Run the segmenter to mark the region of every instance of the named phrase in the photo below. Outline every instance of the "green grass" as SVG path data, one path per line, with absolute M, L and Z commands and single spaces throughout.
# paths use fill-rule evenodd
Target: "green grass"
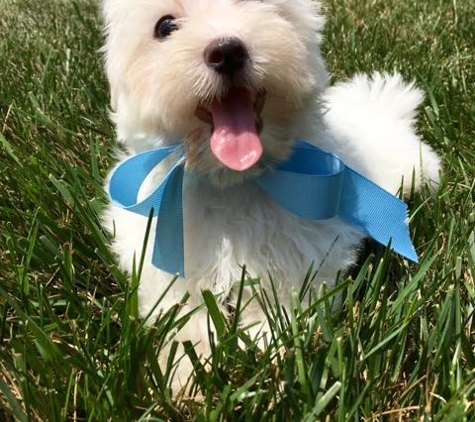
M 339 292 L 317 292 L 313 304 L 303 312 L 297 296 L 289 315 L 263 301 L 276 338 L 262 354 L 238 326 L 239 309 L 234 320 L 226 321 L 215 309 L 214 297 L 205 294 L 211 322 L 218 329 L 209 373 L 196 361 L 196 388 L 202 398 L 175 401 L 166 386 L 170 374 L 159 370 L 156 357 L 170 328 L 186 322 L 175 317 L 178 306 L 147 331 L 136 316 L 134 281 L 130 284 L 117 268 L 98 218 L 105 199 L 101 185 L 112 163 L 113 130 L 107 117 L 107 85 L 101 70 L 101 32 L 94 0 L 58 1 L 0 0 L 0 421 L 278 421 L 475 421 L 475 204 L 475 101 L 474 1 L 433 0 L 418 2 L 395 0 L 327 0 L 326 59 L 336 80 L 360 71 L 397 69 L 428 92 L 419 120 L 419 132 L 444 158 L 443 182 L 436 197 L 416 196 L 411 201 L 411 230 L 421 258 L 420 266 L 410 266 L 396 256 L 387 254 L 381 262 L 370 256 L 352 280 L 342 280 L 343 308 L 332 314 L 330 305 Z M 193 358 L 193 348 L 187 344 L 188 355 Z M 239 349 L 238 339 L 249 347 Z

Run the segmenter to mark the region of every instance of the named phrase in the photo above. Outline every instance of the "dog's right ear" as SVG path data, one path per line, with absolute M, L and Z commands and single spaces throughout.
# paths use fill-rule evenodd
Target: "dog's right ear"
M 113 86 L 110 86 L 110 104 L 111 110 L 112 112 L 116 112 L 117 110 L 118 103 L 116 90 L 111 87 Z

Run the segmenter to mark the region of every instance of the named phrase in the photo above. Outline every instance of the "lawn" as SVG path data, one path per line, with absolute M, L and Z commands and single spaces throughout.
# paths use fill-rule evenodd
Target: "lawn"
M 443 156 L 444 169 L 440 188 L 433 198 L 426 193 L 410 198 L 411 233 L 422 261 L 416 266 L 376 247 L 351 278 L 343 279 L 335 291 L 318 290 L 310 307 L 303 310 L 297 298 L 289 315 L 262 298 L 275 338 L 262 353 L 238 326 L 239 309 L 229 323 L 216 311 L 213 297 L 204 293 L 217 336 L 208 373 L 196 360 L 196 398 L 173 399 L 167 386 L 168 373 L 157 366 L 157 354 L 169 329 L 186 321 L 176 319 L 173 309 L 148 330 L 137 317 L 134 279 L 130 283 L 118 269 L 100 225 L 100 212 L 104 204 L 103 181 L 113 162 L 114 134 L 108 118 L 108 92 L 99 51 L 102 40 L 95 0 L 0 0 L 0 421 L 274 421 L 278 422 L 351 421 L 475 421 L 475 145 L 475 64 L 473 0 L 371 0 L 326 0 L 325 56 L 335 81 L 360 71 L 397 70 L 410 80 L 414 78 L 427 95 L 418 120 L 419 134 Z M 342 294 L 342 309 L 331 311 L 333 299 Z M 194 357 L 192 345 L 187 345 L 188 356 Z M 256 282 L 244 278 L 236 283 Z

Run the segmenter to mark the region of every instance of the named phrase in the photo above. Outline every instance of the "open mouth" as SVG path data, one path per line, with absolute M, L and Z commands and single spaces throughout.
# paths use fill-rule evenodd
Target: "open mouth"
M 214 98 L 209 106 L 199 105 L 194 114 L 201 120 L 211 125 L 212 133 L 210 144 L 212 152 L 221 163 L 232 170 L 245 171 L 254 165 L 262 157 L 263 149 L 259 134 L 262 129 L 262 120 L 260 116 L 265 102 L 265 92 L 260 92 L 254 96 L 252 92 L 244 87 L 231 87 L 225 97 L 219 99 Z

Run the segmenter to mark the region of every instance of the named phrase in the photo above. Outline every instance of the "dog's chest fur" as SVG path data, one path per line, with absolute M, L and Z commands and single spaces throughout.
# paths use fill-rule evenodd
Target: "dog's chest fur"
M 240 275 L 240 266 L 245 265 L 251 275 L 263 277 L 269 272 L 276 277 L 276 282 L 287 282 L 298 283 L 297 279 L 302 277 L 312 263 L 318 267 L 326 257 L 331 263 L 332 272 L 331 277 L 335 276 L 335 266 L 345 266 L 348 260 L 341 256 L 341 249 L 348 255 L 348 250 L 358 244 L 361 238 L 361 233 L 337 219 L 317 222 L 298 218 L 283 208 L 252 182 L 224 189 L 215 188 L 206 183 L 195 179 L 185 185 L 185 211 L 186 255 L 187 267 L 191 277 L 195 274 L 200 278 L 210 273 L 211 268 L 203 268 L 203 263 L 213 263 L 214 268 L 211 273 L 215 274 L 217 280 L 227 280 L 234 279 Z M 325 277 L 325 264 L 321 269 L 321 276 Z M 340 238 L 344 233 L 345 242 Z
M 355 261 L 358 246 L 363 236 L 361 232 L 336 218 L 330 220 L 314 222 L 296 217 L 276 203 L 252 181 L 225 189 L 214 187 L 207 182 L 194 177 L 189 177 L 185 179 L 183 195 L 185 262 L 185 279 L 178 280 L 175 284 L 180 286 L 178 295 L 188 290 L 199 294 L 200 290 L 208 289 L 225 297 L 229 294 L 234 283 L 241 278 L 243 265 L 252 277 L 261 277 L 264 284 L 268 283 L 271 277 L 277 286 L 300 286 L 311 264 L 318 271 L 317 278 L 330 286 L 334 284 L 336 275 L 335 268 L 345 269 Z M 116 245 L 122 249 L 120 255 L 122 266 L 132 271 L 134 255 L 139 257 L 143 247 L 143 236 L 146 230 L 147 218 L 115 209 L 114 214 L 116 225 Z M 143 309 L 150 309 L 149 305 L 156 302 L 172 277 L 150 265 L 145 265 L 140 287 Z M 145 258 L 147 262 L 151 259 L 155 226 L 154 220 Z M 288 295 L 288 289 L 283 289 L 283 296 Z

